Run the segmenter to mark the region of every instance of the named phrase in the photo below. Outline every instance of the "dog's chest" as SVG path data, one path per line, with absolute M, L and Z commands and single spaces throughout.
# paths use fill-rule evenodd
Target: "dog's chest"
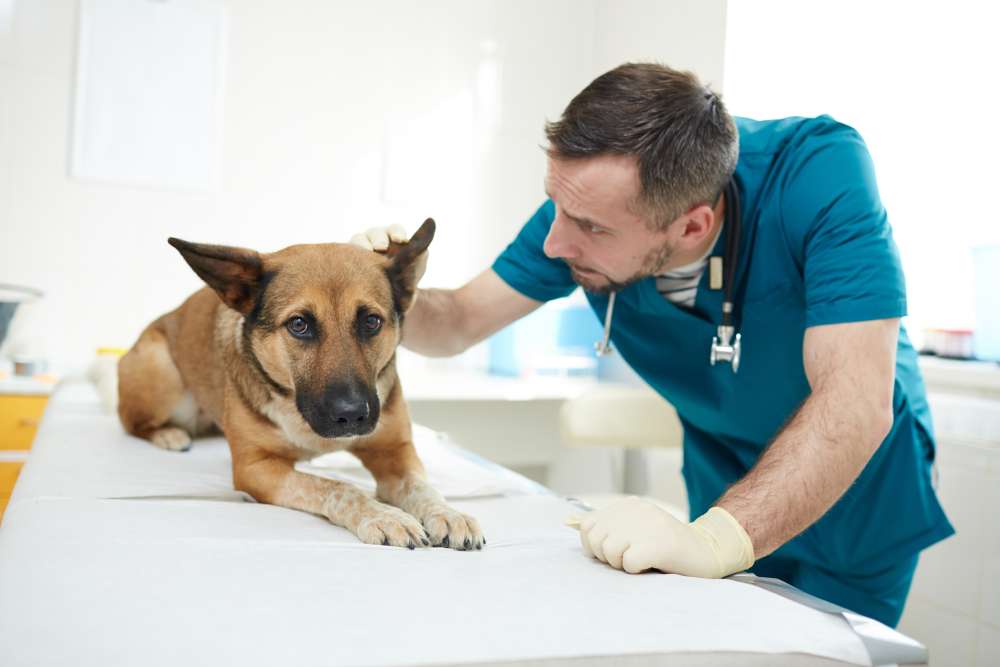
M 325 438 L 317 435 L 301 417 L 296 409 L 282 404 L 278 401 L 273 400 L 260 406 L 260 412 L 278 426 L 286 440 L 304 455 L 299 458 L 310 458 L 322 454 L 347 449 L 356 441 L 358 437 L 332 438 Z

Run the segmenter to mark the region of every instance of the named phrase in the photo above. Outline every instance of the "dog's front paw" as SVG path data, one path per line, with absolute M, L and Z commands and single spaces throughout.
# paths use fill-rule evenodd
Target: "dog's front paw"
M 358 523 L 355 532 L 358 538 L 364 543 L 412 548 L 430 546 L 431 541 L 420 522 L 414 517 L 401 510 L 393 507 L 383 505 L 369 509 Z
M 148 439 L 156 446 L 169 451 L 186 451 L 190 449 L 192 441 L 188 432 L 178 427 L 169 426 L 163 427 L 151 433 Z
M 431 508 L 423 517 L 423 525 L 434 546 L 448 547 L 460 550 L 481 549 L 486 542 L 479 525 L 476 519 L 457 511 L 446 505 L 439 505 Z

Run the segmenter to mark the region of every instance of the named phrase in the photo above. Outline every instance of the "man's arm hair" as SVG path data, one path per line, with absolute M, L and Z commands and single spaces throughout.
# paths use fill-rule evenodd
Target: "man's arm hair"
M 812 392 L 768 447 L 751 470 L 728 490 L 716 504 L 732 514 L 752 538 L 756 559 L 764 557 L 817 521 L 843 494 L 855 480 L 890 430 L 894 419 L 892 406 L 899 319 L 889 319 L 811 327 L 806 332 L 803 346 L 804 366 Z

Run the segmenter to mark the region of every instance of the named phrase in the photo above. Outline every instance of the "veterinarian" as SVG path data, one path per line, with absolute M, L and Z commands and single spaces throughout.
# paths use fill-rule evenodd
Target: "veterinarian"
M 493 265 L 460 289 L 420 291 L 404 325 L 404 346 L 432 357 L 457 354 L 549 301 L 582 287 L 598 318 L 609 326 L 611 346 L 676 409 L 684 428 L 684 470 L 692 523 L 683 523 L 650 502 L 632 497 L 586 516 L 580 527 L 584 551 L 615 568 L 634 573 L 650 569 L 701 577 L 724 577 L 743 570 L 779 578 L 821 598 L 895 626 L 899 620 L 921 550 L 954 533 L 931 487 L 935 441 L 916 354 L 899 319 L 907 313 L 904 277 L 867 148 L 857 132 L 827 117 L 758 121 L 731 117 L 720 99 L 691 74 L 652 64 L 625 64 L 597 78 L 571 101 L 559 120 L 547 124 L 547 199 Z M 406 238 L 399 228 L 380 228 L 351 239 L 379 250 Z

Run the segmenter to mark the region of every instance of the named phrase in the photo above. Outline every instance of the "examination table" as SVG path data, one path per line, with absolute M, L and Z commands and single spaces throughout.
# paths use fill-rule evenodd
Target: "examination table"
M 187 453 L 167 452 L 125 434 L 116 418 L 103 412 L 92 386 L 67 382 L 55 392 L 0 527 L 0 666 L 230 665 L 250 666 L 543 664 L 548 665 L 802 665 L 926 663 L 922 645 L 876 622 L 827 605 L 780 582 L 741 575 L 720 582 L 660 574 L 627 575 L 583 555 L 577 533 L 562 522 L 579 508 L 527 479 L 465 451 L 442 435 L 415 426 L 415 440 L 432 480 L 456 507 L 479 518 L 489 543 L 482 551 L 462 552 L 442 548 L 414 550 L 361 544 L 347 531 L 306 513 L 255 503 L 232 489 L 228 448 L 222 438 L 197 440 Z M 369 477 L 349 455 L 340 452 L 301 466 L 302 470 L 371 485 Z

